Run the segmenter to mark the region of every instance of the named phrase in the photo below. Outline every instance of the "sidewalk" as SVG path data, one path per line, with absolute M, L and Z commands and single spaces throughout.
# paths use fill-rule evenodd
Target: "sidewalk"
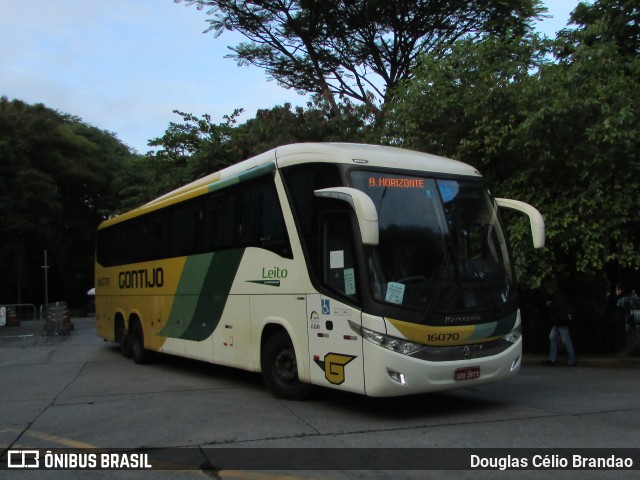
M 636 336 L 632 336 L 627 339 L 626 345 L 619 351 L 606 355 L 580 355 L 579 351 L 576 352 L 577 362 L 577 367 L 640 367 L 640 339 Z M 547 354 L 523 354 L 523 365 L 542 365 L 548 358 Z M 566 366 L 566 356 L 559 355 L 557 364 L 559 367 Z
M 640 357 L 607 355 L 594 355 L 580 356 L 577 352 L 577 364 L 575 368 L 588 367 L 613 368 L 640 368 Z M 523 366 L 542 366 L 549 356 L 542 354 L 524 354 L 522 362 Z M 569 368 L 566 364 L 566 358 L 559 357 L 556 368 Z

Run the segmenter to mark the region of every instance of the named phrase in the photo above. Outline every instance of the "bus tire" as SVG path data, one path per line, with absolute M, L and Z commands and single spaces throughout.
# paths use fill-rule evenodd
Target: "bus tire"
M 127 332 L 122 321 L 120 320 L 116 320 L 115 335 L 116 342 L 119 344 L 121 353 L 125 358 L 131 358 L 132 354 L 132 350 L 131 346 L 130 337 Z
M 132 355 L 133 359 L 136 364 L 146 364 L 149 358 L 149 353 L 144 347 L 144 339 L 142 329 L 138 323 L 135 323 L 132 327 L 130 334 L 129 333 Z
M 297 362 L 293 345 L 289 335 L 284 331 L 280 330 L 269 337 L 264 344 L 261 353 L 261 366 L 263 379 L 268 389 L 278 398 L 293 399 L 299 400 L 305 397 L 311 389 L 311 385 L 301 382 L 298 377 Z

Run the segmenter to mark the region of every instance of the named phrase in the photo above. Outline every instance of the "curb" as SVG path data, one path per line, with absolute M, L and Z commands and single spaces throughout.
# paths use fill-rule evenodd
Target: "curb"
M 577 363 L 576 368 L 585 367 L 590 367 L 613 368 L 617 367 L 630 368 L 636 368 L 640 367 L 640 357 L 624 356 L 583 356 L 577 355 Z M 524 354 L 522 361 L 523 366 L 544 366 L 544 362 L 549 358 L 545 355 L 539 354 Z M 567 367 L 565 358 L 559 357 L 557 368 Z

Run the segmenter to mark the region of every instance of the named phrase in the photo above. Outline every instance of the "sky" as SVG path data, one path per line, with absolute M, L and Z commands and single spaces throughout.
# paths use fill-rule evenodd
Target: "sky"
M 149 150 L 148 140 L 162 136 L 170 123 L 183 120 L 172 111 L 178 110 L 196 115 L 209 114 L 216 123 L 239 107 L 246 111 L 239 121 L 245 121 L 255 116 L 257 109 L 290 103 L 303 106 L 307 98 L 267 80 L 264 71 L 256 67 L 239 67 L 233 59 L 223 58 L 230 53 L 228 46 L 238 44 L 244 38 L 235 32 L 225 32 L 219 37 L 203 31 L 208 27 L 206 12 L 169 0 L 0 0 L 0 95 L 32 104 L 41 103 L 50 108 L 79 117 L 88 124 L 112 132 L 125 144 L 143 154 Z M 565 26 L 579 0 L 545 0 L 548 18 L 539 24 L 538 31 L 552 37 Z

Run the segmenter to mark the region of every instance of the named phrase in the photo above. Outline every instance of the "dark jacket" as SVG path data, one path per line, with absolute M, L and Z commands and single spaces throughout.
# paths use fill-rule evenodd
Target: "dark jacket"
M 569 326 L 572 320 L 573 314 L 573 309 L 569 300 L 564 292 L 558 290 L 550 296 L 547 302 L 547 306 L 550 320 L 553 326 Z

